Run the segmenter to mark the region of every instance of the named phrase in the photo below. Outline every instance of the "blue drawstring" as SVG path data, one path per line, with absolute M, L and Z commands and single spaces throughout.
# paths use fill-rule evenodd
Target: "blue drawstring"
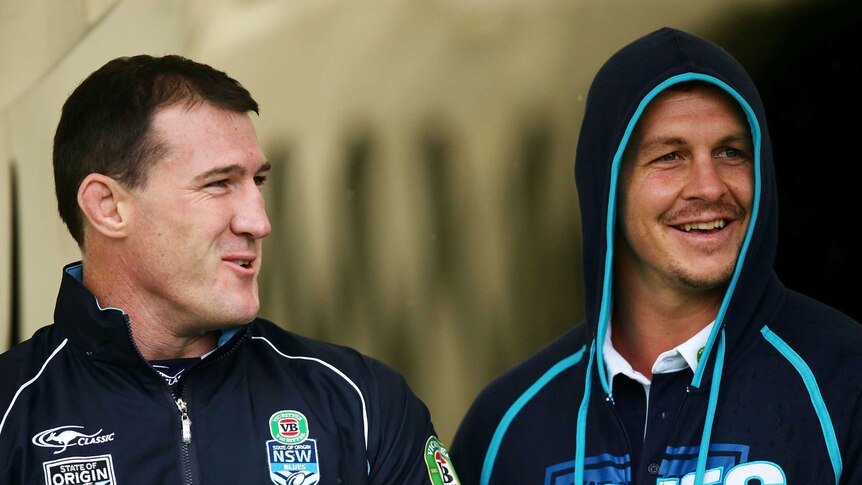
M 722 328 L 716 355 L 716 359 L 710 388 L 709 399 L 706 417 L 699 450 L 695 476 L 694 485 L 702 485 L 706 469 L 711 433 L 717 405 L 725 352 L 725 332 Z
M 596 340 L 594 339 L 591 345 L 590 352 L 590 358 L 588 363 L 583 397 L 579 408 L 577 422 L 576 451 L 575 461 L 574 484 L 582 484 L 583 482 L 585 455 L 586 425 L 590 395 L 592 375 L 592 371 L 596 346 Z

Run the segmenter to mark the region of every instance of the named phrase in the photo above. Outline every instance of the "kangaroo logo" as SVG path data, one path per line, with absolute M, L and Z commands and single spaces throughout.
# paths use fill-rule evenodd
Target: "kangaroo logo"
M 71 425 L 65 425 L 40 432 L 32 438 L 32 443 L 37 446 L 51 448 L 61 448 L 52 454 L 58 454 L 64 452 L 69 446 L 83 446 L 110 441 L 114 439 L 114 433 L 100 436 L 102 429 L 92 434 L 86 434 L 76 429 L 83 429 L 83 426 Z

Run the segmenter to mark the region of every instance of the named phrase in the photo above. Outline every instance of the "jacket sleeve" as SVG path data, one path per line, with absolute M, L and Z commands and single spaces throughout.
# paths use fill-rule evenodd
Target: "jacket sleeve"
M 471 406 L 457 430 L 452 445 L 452 457 L 457 466 L 462 485 L 479 485 L 482 469 L 492 435 L 499 421 L 499 409 L 495 402 L 487 398 L 488 390 L 484 390 Z
M 852 415 L 849 421 L 850 426 L 846 434 L 849 443 L 844 447 L 842 454 L 843 469 L 839 483 L 843 485 L 849 485 L 862 483 L 862 462 L 859 458 L 862 454 L 862 392 L 858 392 L 853 409 Z
M 435 430 L 427 407 L 410 389 L 404 378 L 383 364 L 372 359 L 371 365 L 374 377 L 371 381 L 369 415 L 369 484 L 388 485 L 394 484 L 417 485 L 457 483 L 457 476 L 448 461 L 448 453 L 436 438 Z

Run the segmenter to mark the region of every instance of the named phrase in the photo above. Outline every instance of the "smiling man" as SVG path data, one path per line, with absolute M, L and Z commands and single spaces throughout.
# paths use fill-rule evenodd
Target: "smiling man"
M 465 484 L 648 484 L 653 485 L 862 484 L 862 326 L 833 309 L 783 287 L 772 268 L 777 240 L 777 198 L 771 147 L 760 97 L 744 69 L 718 45 L 667 27 L 637 40 L 613 55 L 599 71 L 591 87 L 579 139 L 576 168 L 583 232 L 586 320 L 490 384 L 475 401 L 456 434 L 451 453 Z
M 261 189 L 271 168 L 260 146 L 249 114 L 259 107 L 245 88 L 222 72 L 179 56 L 137 56 L 112 60 L 84 80 L 65 103 L 54 141 L 55 186 L 60 214 L 82 250 L 83 259 L 64 268 L 53 324 L 39 330 L 31 339 L 0 355 L 0 481 L 4 484 L 203 484 L 274 483 L 278 485 L 350 484 L 427 484 L 458 483 L 446 451 L 436 438 L 428 410 L 399 375 L 380 362 L 352 350 L 294 335 L 260 318 L 257 277 L 263 262 L 262 241 L 271 231 Z

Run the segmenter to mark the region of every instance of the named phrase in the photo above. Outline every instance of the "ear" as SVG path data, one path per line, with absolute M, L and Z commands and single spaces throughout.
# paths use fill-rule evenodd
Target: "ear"
M 129 216 L 129 192 L 114 179 L 103 174 L 91 173 L 80 184 L 77 195 L 77 202 L 90 226 L 104 236 L 109 238 L 118 239 L 126 237 L 128 232 Z

